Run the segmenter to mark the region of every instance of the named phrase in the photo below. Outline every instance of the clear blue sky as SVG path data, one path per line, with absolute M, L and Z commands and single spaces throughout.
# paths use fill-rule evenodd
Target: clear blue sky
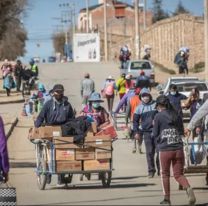
M 46 58 L 49 56 L 54 54 L 53 44 L 51 39 L 52 33 L 62 28 L 57 28 L 57 25 L 61 25 L 61 21 L 53 18 L 61 18 L 61 11 L 67 10 L 60 7 L 59 4 L 63 5 L 65 3 L 75 3 L 76 12 L 77 14 L 80 9 L 85 7 L 85 0 L 28 0 L 29 4 L 29 8 L 27 11 L 27 16 L 22 20 L 28 33 L 29 41 L 27 41 L 26 48 L 27 52 L 24 59 L 27 61 L 32 57 L 36 56 L 40 56 L 42 58 Z M 195 15 L 203 15 L 203 0 L 182 0 L 184 7 L 190 11 Z M 163 0 L 163 8 L 165 11 L 172 12 L 174 11 L 179 0 Z M 147 8 L 150 9 L 152 8 L 152 0 L 147 0 Z M 92 5 L 97 4 L 98 0 L 89 0 L 89 4 Z M 127 3 L 132 4 L 133 0 L 122 0 Z

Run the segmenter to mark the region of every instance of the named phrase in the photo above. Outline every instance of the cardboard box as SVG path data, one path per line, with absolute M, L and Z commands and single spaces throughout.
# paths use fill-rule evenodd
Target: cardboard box
M 84 171 L 97 170 L 110 170 L 110 160 L 85 160 L 84 163 Z
M 95 152 L 95 158 L 96 160 L 103 159 L 111 159 L 112 158 L 111 149 L 112 148 L 106 147 L 102 148 L 104 149 L 96 149 Z
M 74 139 L 73 137 L 54 137 L 53 140 L 54 145 L 56 149 L 74 149 L 79 148 L 81 147 L 73 143 Z
M 107 136 L 109 135 L 95 136 L 88 136 L 88 134 L 85 138 L 85 146 L 92 147 L 97 147 L 99 148 L 108 147 L 110 148 L 112 144 L 111 137 Z
M 76 151 L 75 156 L 76 160 L 94 160 L 95 158 L 95 149 L 93 148 L 82 148 L 80 149 L 76 149 Z
M 82 161 L 55 161 L 56 167 L 56 171 L 57 173 L 62 172 L 80 171 L 82 170 Z
M 75 150 L 73 149 L 55 149 L 55 160 L 75 160 Z
M 51 139 L 53 137 L 57 136 L 61 136 L 62 133 L 61 128 L 60 126 L 44 126 L 46 127 L 32 128 L 33 129 L 29 131 L 29 138 L 32 139 Z

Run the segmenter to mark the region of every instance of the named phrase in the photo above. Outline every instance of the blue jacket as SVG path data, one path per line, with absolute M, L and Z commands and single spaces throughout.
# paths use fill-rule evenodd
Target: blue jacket
M 128 102 L 131 97 L 135 95 L 135 91 L 133 90 L 129 90 L 122 98 L 119 102 L 114 112 L 117 113 L 119 113 L 120 109 L 124 106 L 122 105 L 127 105 Z
M 179 114 L 177 120 L 177 125 L 174 125 L 173 120 L 172 122 L 171 114 L 166 110 L 162 110 L 164 111 L 157 113 L 154 120 L 153 135 L 153 136 L 156 140 L 157 144 L 157 148 L 161 151 L 169 151 L 181 149 L 183 148 L 183 143 L 181 137 L 184 133 L 183 123 L 182 119 L 180 115 Z
M 37 118 L 36 122 L 35 123 L 35 127 L 39 127 L 44 123 L 47 125 L 60 125 L 65 123 L 71 119 L 74 118 L 74 113 L 71 105 L 68 101 L 67 97 L 64 97 L 62 103 L 60 104 L 57 103 L 53 98 L 45 103 L 40 113 Z
M 177 91 L 176 95 L 171 95 L 170 92 L 167 96 L 171 104 L 174 108 L 177 112 L 178 110 L 178 114 L 182 115 L 182 113 L 181 100 L 184 100 L 188 98 L 184 95 L 178 92 Z
M 153 100 L 146 104 L 143 102 L 136 108 L 133 119 L 133 127 L 134 133 L 145 132 L 152 132 L 153 125 L 153 121 L 154 117 L 157 112 L 156 107 L 156 102 Z

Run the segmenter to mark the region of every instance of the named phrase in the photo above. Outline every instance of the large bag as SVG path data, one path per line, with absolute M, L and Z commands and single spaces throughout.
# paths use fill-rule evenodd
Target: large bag
M 113 83 L 109 83 L 106 87 L 105 90 L 105 94 L 110 96 L 114 94 L 114 87 Z
M 194 138 L 194 143 L 198 143 L 195 145 L 191 145 L 190 153 L 190 157 L 191 163 L 197 165 L 197 164 L 201 164 L 204 159 L 206 156 L 207 155 L 206 146 L 204 145 L 200 136 L 198 136 Z
M 16 196 L 16 188 L 9 186 L 9 184 L 8 183 L 4 183 L 4 178 L 1 171 L 0 176 L 0 206 L 16 206 L 17 199 Z

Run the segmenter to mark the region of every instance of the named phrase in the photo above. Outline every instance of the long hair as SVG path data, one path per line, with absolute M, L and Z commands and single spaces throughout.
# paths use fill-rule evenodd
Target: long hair
M 172 119 L 172 124 L 176 126 L 177 128 L 179 123 L 178 120 L 178 113 L 171 103 L 170 102 L 167 96 L 163 95 L 160 95 L 156 100 L 156 106 L 160 105 L 166 108 L 167 111 L 170 115 L 171 121 Z

